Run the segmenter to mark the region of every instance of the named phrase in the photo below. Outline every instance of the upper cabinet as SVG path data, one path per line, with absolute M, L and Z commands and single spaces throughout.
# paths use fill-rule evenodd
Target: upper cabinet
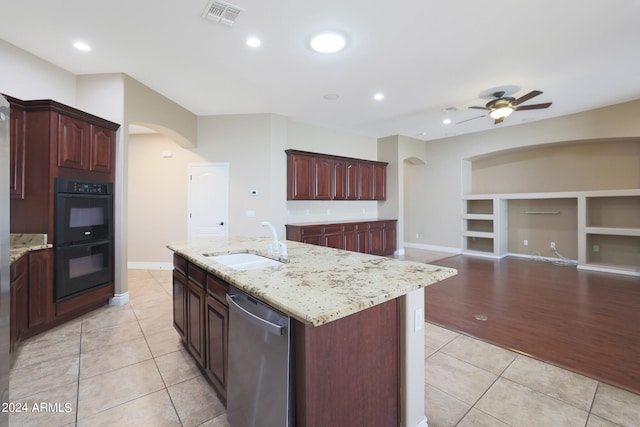
M 24 104 L 14 99 L 10 99 L 10 197 L 21 199 L 24 197 L 24 173 L 25 159 L 26 113 Z
M 386 200 L 386 171 L 387 163 L 293 150 L 284 150 L 287 154 L 287 200 Z

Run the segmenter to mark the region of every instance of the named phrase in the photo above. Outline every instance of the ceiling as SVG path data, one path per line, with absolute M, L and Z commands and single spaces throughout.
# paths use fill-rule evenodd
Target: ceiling
M 0 33 L 2 39 L 75 74 L 125 73 L 198 115 L 277 113 L 299 121 L 373 137 L 401 134 L 425 140 L 485 130 L 564 115 L 640 98 L 640 0 L 541 0 L 537 1 L 419 0 L 230 0 L 243 9 L 232 27 L 202 18 L 209 0 L 112 0 L 100 2 L 81 0 L 35 2 L 0 0 L 3 18 Z M 488 116 L 456 124 L 484 113 L 466 107 L 485 104 L 489 99 L 480 98 L 496 88 L 504 88 L 516 98 L 536 88 L 544 93 L 526 103 L 554 102 L 550 109 L 518 111 L 497 126 Z M 308 47 L 309 38 L 323 30 L 340 31 L 348 37 L 347 48 L 336 54 L 318 54 Z M 86 53 L 75 50 L 71 43 L 80 40 L 90 43 L 93 51 Z M 245 42 L 250 35 L 261 38 L 262 46 L 251 49 Z M 382 91 L 386 98 L 377 102 L 372 95 Z M 325 100 L 327 93 L 340 95 L 337 99 Z M 441 122 L 447 117 L 453 121 L 447 126 Z M 442 113 L 451 106 L 457 111 Z

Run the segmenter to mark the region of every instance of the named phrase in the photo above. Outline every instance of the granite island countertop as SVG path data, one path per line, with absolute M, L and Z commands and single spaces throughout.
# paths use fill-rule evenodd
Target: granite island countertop
M 288 256 L 280 259 L 284 264 L 278 266 L 246 271 L 236 270 L 216 262 L 206 256 L 246 252 L 273 258 L 267 251 L 267 246 L 272 240 L 267 238 L 222 237 L 205 237 L 194 240 L 172 243 L 166 246 L 172 251 L 229 283 L 305 324 L 319 326 L 364 310 L 368 308 L 399 297 L 457 274 L 455 269 L 329 248 L 290 241 L 286 241 Z
M 29 252 L 32 251 L 50 248 L 53 246 L 47 243 L 47 234 L 37 234 L 15 233 L 10 233 L 10 263 L 13 263 Z

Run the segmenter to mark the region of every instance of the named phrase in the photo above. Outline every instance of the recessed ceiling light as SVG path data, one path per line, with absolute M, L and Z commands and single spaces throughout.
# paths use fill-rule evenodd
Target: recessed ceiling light
M 444 119 L 442 123 L 446 125 L 451 123 L 451 119 L 447 118 L 448 119 Z
M 259 47 L 261 44 L 261 40 L 255 37 L 251 37 L 246 40 L 246 44 L 251 47 Z
M 382 93 L 378 93 L 374 95 L 374 99 L 379 101 L 384 99 L 385 97 L 386 96 Z
M 83 42 L 75 42 L 73 45 L 76 49 L 82 51 L 87 52 L 91 50 L 91 47 L 87 44 Z
M 319 34 L 313 37 L 310 42 L 310 47 L 315 51 L 321 53 L 335 53 L 341 51 L 346 45 L 346 39 L 343 35 L 336 33 L 330 32 Z

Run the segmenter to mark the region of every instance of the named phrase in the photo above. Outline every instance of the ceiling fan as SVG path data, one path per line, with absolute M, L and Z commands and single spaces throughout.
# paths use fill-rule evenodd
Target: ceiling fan
M 516 99 L 515 97 L 505 96 L 505 91 L 498 91 L 491 94 L 496 98 L 486 103 L 485 107 L 475 106 L 468 107 L 472 109 L 476 109 L 487 110 L 490 117 L 494 119 L 494 124 L 498 124 L 515 111 L 539 109 L 547 108 L 552 104 L 551 102 L 538 104 L 534 104 L 522 106 L 520 104 L 543 93 L 542 91 L 534 90 Z M 459 122 L 457 124 L 485 116 L 487 114 Z

